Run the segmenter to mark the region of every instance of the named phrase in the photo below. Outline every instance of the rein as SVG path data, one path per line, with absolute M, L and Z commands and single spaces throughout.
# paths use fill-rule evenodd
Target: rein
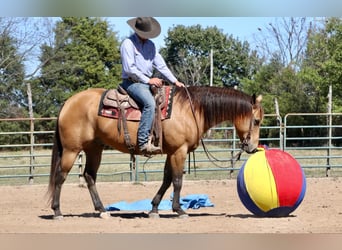
M 231 162 L 231 165 L 234 166 L 235 162 L 240 160 L 241 154 L 244 152 L 243 147 L 246 144 L 248 144 L 248 140 L 250 139 L 250 133 L 252 125 L 252 121 L 251 120 L 250 128 L 249 132 L 247 136 L 244 140 L 241 148 L 239 152 L 234 156 L 232 151 L 232 155 L 231 159 L 227 160 L 222 160 L 218 159 L 210 153 L 205 144 L 202 137 L 200 139 L 202 146 L 207 157 L 210 161 L 213 164 L 217 167 L 221 168 L 225 168 L 215 163 L 218 162 Z M 191 109 L 196 125 L 198 134 L 199 134 L 199 127 L 198 122 L 196 117 L 194 108 L 192 100 L 189 92 L 187 87 L 185 86 L 184 86 L 186 93 L 188 97 Z

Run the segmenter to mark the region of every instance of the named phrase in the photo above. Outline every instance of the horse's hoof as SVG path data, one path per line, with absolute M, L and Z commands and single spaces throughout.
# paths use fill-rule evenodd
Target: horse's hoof
M 111 215 L 110 213 L 106 211 L 107 212 L 101 212 L 99 216 L 100 216 L 100 218 L 104 219 L 108 219 L 112 216 Z
M 149 213 L 149 218 L 156 219 L 160 218 L 159 214 L 154 212 L 150 212 L 152 213 Z
M 189 218 L 189 215 L 187 214 L 182 214 L 178 216 L 178 218 L 183 219 Z
M 59 220 L 57 221 L 63 220 L 63 215 L 56 215 L 58 216 L 53 216 L 54 221 L 55 220 Z

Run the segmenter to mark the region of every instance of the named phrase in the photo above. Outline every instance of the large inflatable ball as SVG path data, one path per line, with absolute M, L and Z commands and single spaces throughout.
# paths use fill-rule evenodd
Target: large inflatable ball
M 271 149 L 259 148 L 259 151 L 252 155 L 245 161 L 238 174 L 237 181 L 237 187 L 239 198 L 246 208 L 256 216 L 267 217 L 282 217 L 287 216 L 299 206 L 304 197 L 306 189 L 306 180 L 305 175 L 300 165 L 289 153 L 276 149 Z

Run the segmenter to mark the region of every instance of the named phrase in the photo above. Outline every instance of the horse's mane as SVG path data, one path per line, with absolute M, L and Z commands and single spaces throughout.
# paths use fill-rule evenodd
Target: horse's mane
M 192 86 L 187 88 L 191 98 L 195 112 L 199 112 L 204 115 L 205 123 L 211 126 L 219 123 L 223 121 L 229 120 L 234 121 L 235 117 L 240 116 L 246 116 L 251 114 L 252 110 L 252 96 L 246 94 L 242 92 L 231 88 L 219 87 L 197 86 Z M 177 89 L 176 95 L 178 96 L 178 99 L 181 104 L 189 103 L 189 99 L 185 89 Z

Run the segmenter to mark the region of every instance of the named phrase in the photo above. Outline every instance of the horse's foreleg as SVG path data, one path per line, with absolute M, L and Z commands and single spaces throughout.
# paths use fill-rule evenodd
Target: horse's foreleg
M 174 190 L 172 203 L 172 207 L 173 211 L 177 213 L 180 217 L 187 217 L 187 215 L 185 211 L 181 208 L 180 203 L 180 194 L 182 186 L 183 180 L 183 172 L 184 164 L 186 157 L 186 151 L 184 154 L 181 150 L 176 154 L 175 154 L 171 157 L 172 173 L 172 181 Z
M 101 200 L 98 193 L 96 186 L 96 178 L 98 169 L 100 165 L 103 147 L 99 145 L 96 145 L 96 146 L 90 149 L 85 150 L 86 156 L 86 164 L 84 172 L 84 177 L 86 181 L 88 189 L 90 193 L 95 210 L 100 212 L 100 216 L 102 217 L 106 217 L 108 216 Z
M 163 182 L 160 188 L 155 196 L 152 201 L 152 209 L 150 213 L 150 217 L 157 217 L 158 213 L 158 207 L 166 191 L 173 182 L 174 191 L 172 205 L 172 210 L 180 216 L 187 216 L 183 209 L 181 209 L 180 202 L 180 193 L 182 186 L 183 170 L 186 154 L 182 154 L 179 150 L 178 154 L 173 154 L 175 155 L 168 156 L 165 164 Z
M 151 203 L 152 203 L 152 209 L 149 214 L 150 217 L 159 217 L 158 212 L 158 207 L 166 191 L 170 186 L 172 181 L 172 171 L 169 158 L 168 156 L 167 159 L 165 163 L 164 170 L 163 182 L 157 193 L 154 197 Z
M 182 217 L 186 217 L 187 215 L 185 211 L 181 208 L 180 203 L 180 192 L 182 187 L 183 177 L 183 172 L 181 173 L 177 173 L 177 174 L 173 176 L 173 181 L 172 179 L 174 189 L 174 193 L 172 203 L 172 207 L 173 211 L 177 213 L 178 215 Z

